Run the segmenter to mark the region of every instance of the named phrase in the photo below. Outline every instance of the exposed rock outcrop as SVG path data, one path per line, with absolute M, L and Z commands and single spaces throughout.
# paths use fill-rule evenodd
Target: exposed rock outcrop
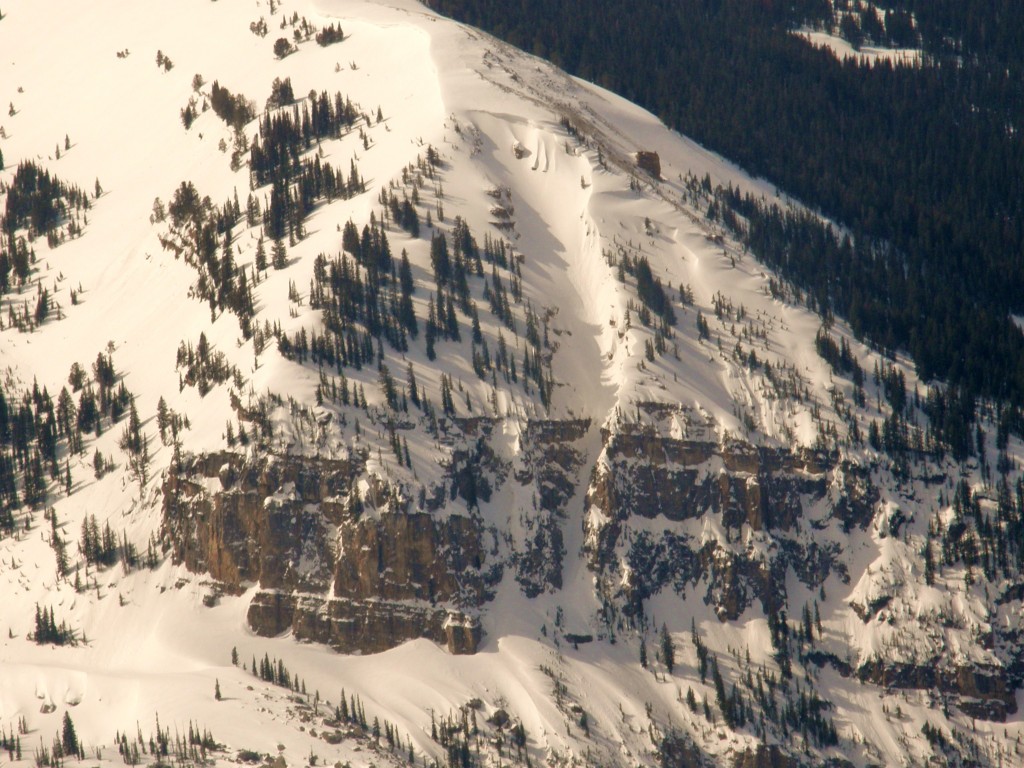
M 298 639 L 322 642 L 344 652 L 379 652 L 411 638 L 427 638 L 446 646 L 453 653 L 474 653 L 483 637 L 478 615 L 509 564 L 527 595 L 560 587 L 564 549 L 562 530 L 567 505 L 575 493 L 586 458 L 578 443 L 588 432 L 589 420 L 528 422 L 514 456 L 502 456 L 496 448 L 496 432 L 503 424 L 498 418 L 454 419 L 438 440 L 447 447 L 442 480 L 423 492 L 418 504 L 407 498 L 405 490 L 366 470 L 367 456 L 355 452 L 343 459 L 290 456 L 249 456 L 228 452 L 186 457 L 168 472 L 164 487 L 164 529 L 175 559 L 196 572 L 208 572 L 225 592 L 238 593 L 257 585 L 248 613 L 248 623 L 260 635 L 271 636 L 290 631 Z M 515 458 L 515 482 L 531 491 L 538 504 L 522 515 L 530 535 L 511 552 L 511 564 L 498 557 L 499 535 L 485 523 L 478 511 L 508 479 Z
M 253 460 L 228 452 L 186 457 L 168 472 L 164 485 L 164 525 L 176 561 L 184 562 L 190 571 L 206 572 L 235 593 L 256 582 L 266 589 L 320 593 L 329 588 L 333 561 L 332 527 L 342 523 L 348 495 L 356 478 L 365 470 L 365 456 L 354 455 L 344 460 L 311 459 L 266 456 Z
M 210 573 L 222 591 L 237 593 L 257 586 L 248 611 L 248 624 L 260 635 L 290 634 L 349 653 L 375 653 L 414 638 L 428 638 L 456 654 L 476 652 L 483 636 L 480 618 L 501 579 L 509 573 L 528 597 L 562 588 L 565 527 L 575 510 L 583 507 L 584 553 L 602 603 L 631 623 L 642 623 L 646 601 L 668 588 L 680 595 L 697 594 L 724 621 L 738 619 L 756 603 L 777 627 L 795 610 L 787 596 L 787 573 L 816 591 L 831 574 L 849 583 L 842 542 L 854 528 L 894 538 L 907 523 L 897 507 L 881 504 L 869 470 L 832 452 L 757 446 L 739 440 L 717 438 L 694 414 L 674 405 L 640 404 L 635 421 L 605 426 L 598 447 L 589 420 L 542 420 L 512 424 L 494 416 L 452 420 L 439 433 L 441 475 L 413 501 L 405 485 L 367 470 L 368 456 L 355 451 L 339 459 L 289 456 L 249 456 L 228 452 L 185 458 L 168 472 L 164 487 L 164 528 L 175 558 L 193 571 Z M 875 658 L 857 668 L 827 647 L 810 647 L 803 659 L 882 687 L 937 690 L 971 717 L 1001 721 L 1016 710 L 1015 676 L 1024 665 L 1009 659 L 1007 668 L 935 659 L 928 663 Z M 887 611 L 901 580 L 890 578 L 846 603 L 868 624 Z M 681 742 L 665 747 L 665 764 L 700 765 L 701 755 Z M 786 755 L 760 751 L 739 756 L 737 765 L 788 765 Z M 602 637 L 602 626 L 583 627 L 565 637 L 576 646 Z M 1011 587 L 999 605 L 1019 598 Z
M 784 574 L 790 566 L 808 586 L 817 587 L 835 568 L 842 572 L 834 545 L 817 543 L 809 533 L 814 525 L 838 517 L 844 525 L 866 525 L 871 519 L 876 496 L 863 469 L 826 452 L 757 447 L 740 441 L 715 442 L 671 435 L 686 415 L 663 406 L 640 407 L 645 421 L 602 430 L 604 449 L 594 469 L 587 497 L 587 552 L 591 568 L 602 575 L 631 613 L 642 611 L 642 601 L 668 586 L 681 593 L 706 579 L 705 601 L 714 605 L 721 619 L 736 619 L 756 598 L 768 614 L 785 605 Z M 724 535 L 697 540 L 671 524 L 706 520 L 710 515 Z M 664 521 L 665 531 L 655 534 L 648 526 L 631 526 L 632 518 Z M 744 542 L 739 541 L 743 530 L 750 534 Z
M 586 457 L 579 443 L 585 436 L 590 426 L 590 420 L 554 421 L 531 421 L 520 439 L 519 460 L 514 479 L 522 486 L 532 486 L 535 503 L 522 514 L 522 524 L 528 533 L 514 557 L 516 579 L 527 596 L 533 597 L 547 590 L 561 588 L 563 563 L 565 552 L 561 527 L 567 512 L 567 506 L 575 493 Z
M 659 762 L 662 768 L 700 768 L 708 763 L 698 747 L 692 741 L 677 734 L 668 734 L 662 740 L 658 749 Z
M 777 745 L 759 745 L 753 750 L 748 749 L 737 756 L 734 764 L 735 768 L 797 768 L 801 765 L 796 759 L 782 751 Z
M 929 663 L 915 664 L 884 662 L 878 659 L 873 659 L 857 668 L 856 673 L 860 680 L 891 688 L 936 690 L 944 694 L 955 696 L 958 707 L 971 717 L 987 720 L 1005 721 L 1007 715 L 1017 712 L 1015 692 L 1009 683 L 1004 670 L 976 665 L 972 666 L 944 667 L 935 660 Z
M 343 461 L 292 457 L 247 458 L 230 452 L 188 458 L 166 476 L 164 522 L 175 558 L 194 571 L 207 571 L 228 590 L 238 593 L 253 583 L 259 585 L 247 617 L 256 633 L 271 636 L 290 630 L 296 638 L 326 643 L 345 652 L 376 652 L 413 638 L 425 637 L 446 645 L 453 653 L 473 653 L 482 637 L 475 611 L 489 598 L 488 587 L 501 573 L 486 569 L 480 520 L 458 514 L 438 515 L 408 510 L 406 504 L 370 483 L 365 502 L 397 509 L 363 509 L 352 489 L 365 468 L 365 457 L 355 456 Z
M 636 163 L 639 168 L 647 172 L 655 179 L 661 179 L 661 167 L 660 158 L 657 152 L 640 150 L 636 154 Z

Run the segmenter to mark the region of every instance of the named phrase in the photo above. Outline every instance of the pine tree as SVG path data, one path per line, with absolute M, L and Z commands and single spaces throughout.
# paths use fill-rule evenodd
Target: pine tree
M 931 587 L 934 584 L 935 576 L 935 569 L 934 554 L 932 546 L 931 536 L 929 535 L 926 539 L 923 552 L 924 562 L 924 572 L 926 584 Z
M 428 315 L 425 332 L 426 352 L 428 359 L 432 361 L 436 359 L 435 344 L 435 340 L 437 332 L 437 326 L 436 311 L 433 296 L 430 296 L 428 303 Z
M 77 755 L 79 752 L 79 744 L 74 725 L 69 713 L 65 711 L 63 719 L 62 729 L 61 744 L 63 751 L 65 755 Z
M 257 244 L 255 259 L 255 269 L 259 272 L 266 272 L 267 268 L 267 260 L 266 251 L 262 235 L 260 235 Z
M 273 267 L 277 270 L 284 269 L 287 265 L 287 253 L 283 242 L 280 238 L 276 238 L 272 250 L 272 261 Z
M 675 666 L 675 651 L 674 642 L 664 623 L 661 630 L 660 640 L 662 660 L 670 674 L 672 674 Z
M 720 672 L 717 658 L 712 657 L 711 662 L 711 669 L 713 682 L 716 693 L 716 701 L 720 711 L 728 724 L 731 720 L 731 710 L 726 692 L 725 693 L 724 681 Z
M 55 553 L 57 570 L 58 576 L 62 578 L 67 575 L 69 567 L 66 551 L 66 545 L 59 535 L 55 534 L 52 540 L 52 545 Z

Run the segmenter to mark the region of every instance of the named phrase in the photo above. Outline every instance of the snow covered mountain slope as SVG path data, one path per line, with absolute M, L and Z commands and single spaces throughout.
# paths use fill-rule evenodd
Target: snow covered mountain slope
M 279 764 L 824 765 L 1014 764 L 1019 754 L 1022 658 L 1018 556 L 1021 445 L 991 412 L 972 417 L 963 456 L 942 442 L 934 386 L 857 342 L 840 321 L 824 322 L 742 245 L 743 217 L 721 210 L 720 187 L 776 197 L 776 190 L 661 126 L 648 112 L 405 0 L 44 3 L 8 0 L 0 24 L 4 231 L 0 456 L 16 486 L 0 488 L 0 600 L 0 738 L 14 763 L 55 761 L 66 713 L 91 764 L 266 760 Z

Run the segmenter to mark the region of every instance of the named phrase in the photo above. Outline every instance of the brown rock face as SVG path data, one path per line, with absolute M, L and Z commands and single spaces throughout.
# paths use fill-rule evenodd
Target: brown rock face
M 695 744 L 691 741 L 677 734 L 668 734 L 662 740 L 658 751 L 661 768 L 699 768 L 709 764 Z
M 314 592 L 329 588 L 333 559 L 330 527 L 342 521 L 345 500 L 354 479 L 364 470 L 364 459 L 306 461 L 292 458 L 264 458 L 248 462 L 237 455 L 228 452 L 188 458 L 167 474 L 164 487 L 164 525 L 174 549 L 174 558 L 196 572 L 206 572 L 236 593 L 255 582 L 268 589 Z
M 862 474 L 856 466 L 844 465 L 842 473 L 835 473 L 836 457 L 810 451 L 761 448 L 742 443 L 724 445 L 671 438 L 646 430 L 603 432 L 607 462 L 606 471 L 597 470 L 587 500 L 604 508 L 653 519 L 661 514 L 673 522 L 698 517 L 708 512 L 720 513 L 729 529 L 747 524 L 754 530 L 791 530 L 803 513 L 802 495 L 814 501 L 824 498 L 832 481 L 841 484 L 843 508 L 864 526 L 871 518 L 873 498 L 869 489 L 859 483 Z
M 736 768 L 797 768 L 801 764 L 792 757 L 783 752 L 778 746 L 774 745 L 758 745 L 755 750 L 746 750 L 737 757 L 734 764 Z
M 452 654 L 474 654 L 482 637 L 478 619 L 461 612 L 435 607 L 410 605 L 385 601 L 357 601 L 311 595 L 299 596 L 261 590 L 254 597 L 247 615 L 248 624 L 260 635 L 271 636 L 290 630 L 297 639 L 323 643 L 343 653 L 375 653 L 385 651 L 406 640 L 424 638 L 446 646 Z
M 589 461 L 584 441 L 591 427 L 590 420 L 536 420 L 525 425 L 511 456 L 496 448 L 505 425 L 498 419 L 479 417 L 452 421 L 440 441 L 448 445 L 442 482 L 425 490 L 416 506 L 380 477 L 366 474 L 366 457 L 357 453 L 339 461 L 296 456 L 247 458 L 228 452 L 188 458 L 168 474 L 165 484 L 165 529 L 176 559 L 195 572 L 207 572 L 236 594 L 255 584 L 259 587 L 248 614 L 252 629 L 266 636 L 291 631 L 296 638 L 326 643 L 345 652 L 375 652 L 423 636 L 459 652 L 473 652 L 482 637 L 477 615 L 508 566 L 527 597 L 561 588 L 565 548 L 562 528 Z M 789 566 L 808 584 L 820 583 L 833 567 L 833 551 L 808 540 L 799 545 L 793 536 L 780 539 L 767 558 L 713 541 L 696 545 L 684 536 L 643 532 L 621 536 L 633 516 L 679 522 L 717 513 L 729 537 L 742 530 L 794 532 L 808 507 L 831 498 L 832 509 L 860 525 L 870 519 L 871 492 L 861 471 L 824 454 L 767 449 L 736 441 L 727 444 L 667 437 L 650 428 L 625 426 L 601 433 L 605 444 L 584 504 L 602 515 L 585 517 L 590 566 L 619 587 L 607 597 L 622 603 L 627 614 L 638 614 L 644 600 L 667 585 L 681 592 L 707 579 L 706 596 L 723 620 L 736 618 L 756 599 L 771 613 L 785 607 L 784 574 Z M 507 538 L 509 555 L 498 560 L 499 530 L 489 529 L 477 511 L 506 482 L 515 482 L 533 503 L 518 509 L 518 539 Z M 675 418 L 674 406 L 647 404 L 644 413 L 655 419 Z
M 461 515 L 435 516 L 425 512 L 356 510 L 348 500 L 354 481 L 365 469 L 363 456 L 344 461 L 292 457 L 248 459 L 229 452 L 188 459 L 168 475 L 165 485 L 165 526 L 175 559 L 194 571 L 207 571 L 230 591 L 239 593 L 252 583 L 260 585 L 247 613 L 250 625 L 258 634 L 270 636 L 291 630 L 296 638 L 326 643 L 345 652 L 379 652 L 412 638 L 424 637 L 447 646 L 452 653 L 473 653 L 481 640 L 481 630 L 475 612 L 489 597 L 488 586 L 496 580 L 495 571 L 484 571 L 486 557 L 480 538 L 483 527 L 478 520 Z M 386 503 L 385 489 L 371 488 L 367 502 Z
M 453 515 L 447 518 L 437 518 L 426 513 L 382 514 L 377 520 L 369 517 L 344 522 L 339 531 L 340 549 L 334 572 L 334 596 L 351 600 L 422 601 L 434 604 L 439 602 L 478 606 L 487 598 L 481 576 L 484 554 L 481 550 L 479 522 L 470 518 Z
M 344 461 L 292 456 L 248 458 L 227 452 L 187 458 L 169 472 L 165 484 L 164 529 L 175 559 L 196 572 L 208 572 L 229 592 L 240 593 L 255 583 L 259 587 L 248 610 L 248 623 L 258 634 L 270 636 L 289 631 L 298 639 L 321 642 L 346 652 L 377 652 L 420 636 L 445 645 L 453 653 L 474 653 L 482 637 L 478 614 L 509 564 L 526 595 L 561 587 L 564 548 L 562 530 L 567 505 L 576 492 L 586 457 L 577 443 L 589 432 L 589 420 L 528 422 L 513 457 L 495 452 L 495 432 L 503 423 L 493 418 L 478 417 L 447 422 L 439 441 L 448 447 L 441 460 L 445 471 L 441 482 L 423 490 L 417 505 L 381 477 L 366 474 L 366 455 L 354 454 Z M 515 463 L 515 481 L 529 490 L 537 502 L 520 516 L 529 537 L 513 544 L 507 561 L 497 560 L 499 536 L 480 518 L 479 509 L 508 479 Z
M 668 585 L 680 593 L 707 578 L 706 602 L 714 605 L 721 620 L 734 620 L 757 598 L 767 614 L 785 606 L 785 571 L 790 566 L 808 586 L 817 586 L 837 567 L 835 545 L 818 545 L 809 529 L 808 511 L 841 520 L 844 527 L 869 523 L 876 497 L 865 470 L 824 452 L 765 448 L 738 441 L 720 443 L 667 436 L 662 426 L 676 414 L 672 409 L 648 404 L 637 409 L 645 418 L 644 423 L 619 425 L 615 431 L 603 430 L 604 450 L 593 472 L 586 503 L 587 552 L 592 570 L 604 576 L 613 593 L 609 597 L 623 599 L 627 614 L 639 614 L 643 601 Z M 771 546 L 756 552 L 716 541 L 699 543 L 667 530 L 659 535 L 642 526 L 630 527 L 631 518 L 659 519 L 672 523 L 701 519 L 712 515 L 723 527 L 727 544 L 737 541 L 744 528 L 772 541 Z
M 970 716 L 986 720 L 1005 721 L 1007 715 L 1017 712 L 1015 692 L 1007 679 L 1005 670 L 980 666 L 961 666 L 950 669 L 941 667 L 938 663 L 915 665 L 900 663 L 887 663 L 876 659 L 861 665 L 856 671 L 858 679 L 891 688 L 934 689 L 956 697 L 959 708 Z
M 657 152 L 649 151 L 638 151 L 636 154 L 636 165 L 656 179 L 661 179 L 661 173 L 660 158 Z

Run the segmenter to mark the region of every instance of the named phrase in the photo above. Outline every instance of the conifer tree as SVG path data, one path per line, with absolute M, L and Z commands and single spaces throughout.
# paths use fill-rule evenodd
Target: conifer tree
M 923 552 L 924 562 L 924 572 L 926 584 L 931 587 L 934 583 L 935 577 L 935 560 L 930 533 L 926 539 Z
M 660 638 L 662 660 L 670 674 L 672 674 L 675 666 L 675 651 L 674 642 L 664 623 L 663 623 Z
M 260 235 L 257 244 L 255 259 L 255 267 L 258 272 L 266 272 L 267 268 L 267 259 L 266 252 L 262 235 Z
M 61 745 L 65 755 L 78 755 L 79 751 L 79 743 L 74 725 L 69 713 L 65 711 L 63 719 L 62 728 Z
M 272 261 L 273 267 L 277 270 L 284 269 L 287 265 L 287 255 L 285 246 L 283 242 L 280 238 L 275 239 L 272 251 Z

